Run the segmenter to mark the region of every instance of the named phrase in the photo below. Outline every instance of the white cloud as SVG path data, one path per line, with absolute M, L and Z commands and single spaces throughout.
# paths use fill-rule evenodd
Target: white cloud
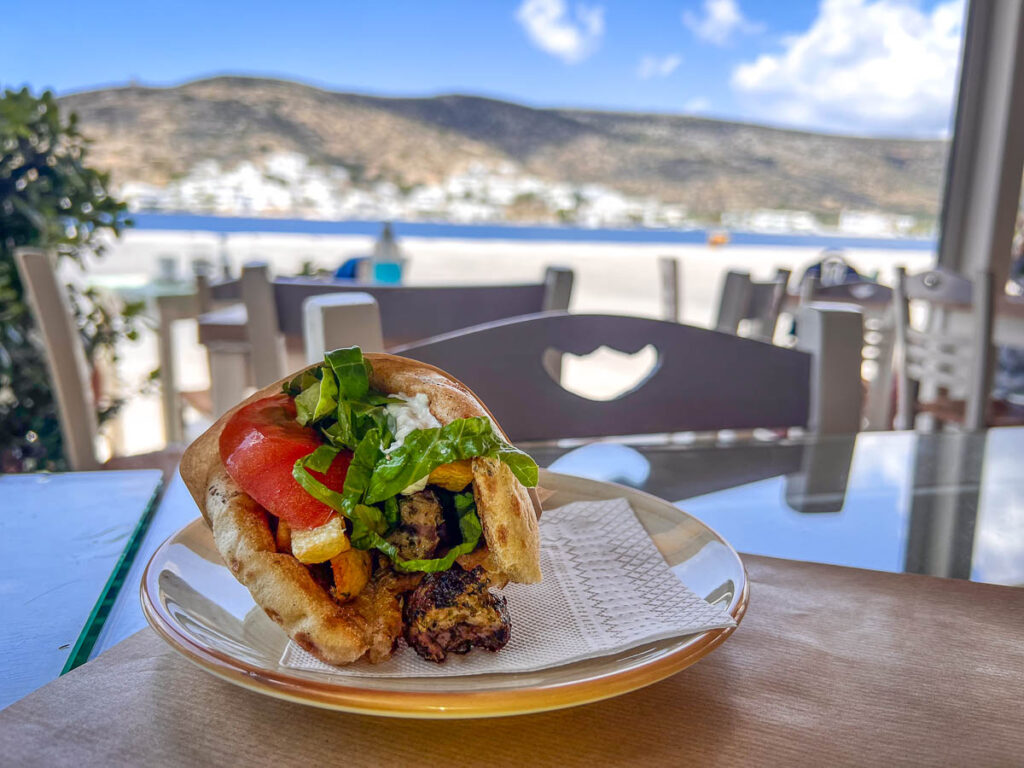
M 704 0 L 702 16 L 686 10 L 682 16 L 683 23 L 700 39 L 716 45 L 726 45 L 734 33 L 757 30 L 757 26 L 750 23 L 743 15 L 736 0 Z
M 693 97 L 683 104 L 683 112 L 690 114 L 701 114 L 706 112 L 711 109 L 711 102 L 706 97 Z
M 674 72 L 678 67 L 682 60 L 681 56 L 677 54 L 669 54 L 662 57 L 654 55 L 644 55 L 641 59 L 637 69 L 637 76 L 644 80 L 656 77 L 666 77 Z
M 731 86 L 751 99 L 750 105 L 761 117 L 812 128 L 910 135 L 941 135 L 948 129 L 957 77 L 963 13 L 963 0 L 944 1 L 929 12 L 912 0 L 823 0 L 817 17 L 807 31 L 784 39 L 782 53 L 763 55 L 734 69 Z
M 516 12 L 516 18 L 536 46 L 570 64 L 581 61 L 594 52 L 599 45 L 604 33 L 604 7 L 576 3 L 570 16 L 568 4 L 563 0 L 524 0 Z

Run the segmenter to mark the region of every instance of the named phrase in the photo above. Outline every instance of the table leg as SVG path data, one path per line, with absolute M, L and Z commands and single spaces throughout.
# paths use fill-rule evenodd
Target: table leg
M 218 418 L 235 405 L 242 399 L 252 379 L 250 367 L 249 345 L 229 343 L 208 344 L 210 362 L 211 392 L 214 418 Z
M 158 322 L 158 352 L 160 371 L 160 392 L 166 444 L 182 443 L 183 439 L 183 429 L 182 416 L 176 381 L 173 338 L 173 323 L 175 316 L 171 307 L 166 306 L 165 297 L 158 297 L 156 303 Z
M 893 386 L 893 369 L 894 335 L 891 329 L 885 327 L 874 330 L 881 336 L 875 347 L 877 353 L 875 377 L 869 385 L 864 412 L 865 429 L 870 431 L 887 430 L 891 429 Z

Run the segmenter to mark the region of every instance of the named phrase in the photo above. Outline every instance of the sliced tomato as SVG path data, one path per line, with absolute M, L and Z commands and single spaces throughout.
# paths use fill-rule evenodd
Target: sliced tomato
M 293 399 L 283 394 L 258 400 L 239 410 L 227 423 L 220 437 L 219 448 L 221 457 L 229 474 L 243 490 L 269 512 L 288 523 L 294 529 L 309 529 L 326 523 L 335 512 L 308 494 L 291 475 L 295 462 L 315 450 L 323 442 L 313 428 L 301 426 L 295 419 L 296 412 Z M 341 492 L 351 459 L 351 452 L 342 451 L 325 474 L 310 472 L 332 490 Z

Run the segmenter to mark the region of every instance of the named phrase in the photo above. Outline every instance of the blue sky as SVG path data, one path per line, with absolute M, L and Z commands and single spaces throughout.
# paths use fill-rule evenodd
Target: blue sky
M 553 0 L 397 2 L 264 2 L 257 0 L 109 2 L 99 6 L 56 0 L 45 5 L 23 2 L 5 8 L 5 44 L 0 47 L 0 74 L 3 84 L 53 88 L 62 92 L 130 81 L 162 86 L 216 73 L 264 74 L 301 80 L 333 88 L 391 95 L 418 95 L 456 92 L 489 95 L 531 104 L 693 113 L 824 130 L 881 135 L 933 136 L 948 133 L 961 32 L 962 0 L 655 0 L 641 3 L 624 0 Z

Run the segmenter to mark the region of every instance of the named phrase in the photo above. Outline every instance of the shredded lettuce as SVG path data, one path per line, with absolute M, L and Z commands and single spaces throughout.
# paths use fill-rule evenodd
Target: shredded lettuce
M 364 492 L 364 482 L 368 480 L 374 454 L 380 452 L 377 435 L 371 432 L 361 441 L 350 465 L 343 490 L 340 494 L 328 488 L 310 474 L 310 470 L 325 473 L 339 451 L 329 446 L 321 446 L 312 453 L 298 460 L 293 469 L 293 476 L 307 492 L 352 522 L 350 540 L 353 547 L 364 550 L 377 549 L 389 557 L 397 570 L 405 572 L 441 572 L 449 569 L 458 557 L 476 550 L 482 535 L 482 527 L 476 511 L 473 492 L 455 495 L 455 504 L 462 541 L 440 558 L 405 560 L 399 556 L 397 548 L 384 538 L 400 521 L 397 498 L 392 497 L 384 502 L 383 508 L 357 502 Z
M 478 545 L 482 534 L 482 527 L 476 509 L 472 492 L 456 495 L 455 502 L 462 542 L 449 550 L 443 557 L 430 559 L 418 559 L 406 560 L 401 558 L 396 547 L 384 539 L 381 534 L 372 529 L 378 523 L 371 510 L 380 511 L 375 507 L 360 505 L 357 510 L 371 520 L 353 523 L 353 534 L 351 539 L 353 546 L 363 549 L 375 548 L 385 553 L 392 561 L 396 570 L 404 572 L 420 572 L 433 573 L 446 571 L 452 567 L 458 557 L 473 552 Z M 358 541 L 356 532 L 357 526 L 359 530 Z
M 366 433 L 372 429 L 378 430 L 382 447 L 389 446 L 395 428 L 393 418 L 387 413 L 386 404 L 402 401 L 369 390 L 369 365 L 357 346 L 327 353 L 323 364 L 294 378 L 285 387 L 285 391 L 295 397 L 297 420 L 300 424 L 314 426 L 329 444 L 336 448 L 354 450 Z
M 385 537 L 401 524 L 397 495 L 445 463 L 482 456 L 497 459 L 507 464 L 518 480 L 526 486 L 537 485 L 538 467 L 529 456 L 503 441 L 487 418 L 462 418 L 440 428 L 413 430 L 398 449 L 386 453 L 394 439 L 395 423 L 385 406 L 404 401 L 375 392 L 368 387 L 371 368 L 357 346 L 327 353 L 321 367 L 300 373 L 283 387 L 295 399 L 298 422 L 316 428 L 327 443 L 299 460 L 293 466 L 293 476 L 305 491 L 350 521 L 352 546 L 363 550 L 377 549 L 391 558 L 397 571 L 439 572 L 449 569 L 458 556 L 474 551 L 483 533 L 471 491 L 454 496 L 462 541 L 441 558 L 403 560 Z M 340 451 L 346 449 L 354 452 L 341 493 L 328 488 L 310 473 L 325 473 Z
M 380 443 L 380 433 L 373 428 L 365 434 L 354 451 L 352 459 L 345 478 L 343 489 L 343 496 L 352 507 L 363 502 L 374 469 L 382 454 Z
M 340 348 L 325 354 L 325 368 L 332 370 L 337 379 L 339 396 L 340 400 L 361 400 L 369 394 L 369 385 L 368 366 L 359 347 Z
M 335 376 L 329 368 L 321 368 L 322 377 L 302 390 L 295 398 L 298 422 L 304 426 L 321 420 L 331 415 L 337 408 L 338 387 Z
M 507 465 L 521 484 L 528 488 L 537 486 L 539 479 L 539 469 L 535 461 L 526 453 L 496 437 L 501 445 L 497 452 L 497 458 Z
M 308 369 L 297 375 L 282 387 L 284 393 L 294 397 L 306 389 L 314 383 L 318 381 L 322 367 Z
M 442 427 L 416 430 L 407 435 L 403 444 L 377 464 L 370 480 L 366 498 L 367 503 L 375 503 L 396 495 L 443 464 L 481 456 L 500 459 L 507 464 L 520 482 L 529 487 L 537 484 L 537 466 L 529 456 L 504 442 L 497 434 L 489 420 L 481 416 L 456 420 Z

